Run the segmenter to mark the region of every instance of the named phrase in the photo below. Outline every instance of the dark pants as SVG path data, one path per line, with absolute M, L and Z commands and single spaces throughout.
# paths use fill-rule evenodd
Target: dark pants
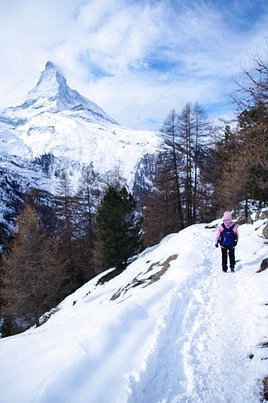
M 226 272 L 228 268 L 227 264 L 228 254 L 229 251 L 229 258 L 230 266 L 231 270 L 234 270 L 235 264 L 235 248 L 231 248 L 229 249 L 225 248 L 221 248 L 222 254 L 222 270 Z

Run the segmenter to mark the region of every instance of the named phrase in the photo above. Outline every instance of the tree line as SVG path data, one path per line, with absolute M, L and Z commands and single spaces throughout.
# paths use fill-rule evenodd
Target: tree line
M 156 243 L 169 233 L 176 232 L 192 224 L 212 220 L 226 209 L 242 210 L 247 221 L 252 200 L 263 206 L 268 203 L 268 66 L 258 59 L 254 73 L 246 73 L 248 85 L 239 87 L 237 123 L 234 127 L 226 126 L 223 133 L 218 133 L 209 121 L 201 105 L 188 103 L 179 113 L 172 109 L 162 125 L 163 147 L 155 157 L 150 186 L 136 197 L 130 192 L 118 171 L 106 176 L 105 180 L 95 173 L 92 165 L 84 168 L 81 177 L 81 181 L 78 191 L 74 194 L 68 174 L 63 174 L 55 197 L 46 199 L 36 190 L 26 195 L 22 210 L 18 217 L 16 230 L 5 248 L 1 264 L 0 296 L 1 312 L 3 318 L 2 335 L 10 335 L 34 325 L 39 325 L 46 319 L 42 315 L 58 304 L 61 300 L 87 281 L 108 268 L 115 270 L 102 277 L 103 281 L 122 271 L 136 254 L 146 247 Z

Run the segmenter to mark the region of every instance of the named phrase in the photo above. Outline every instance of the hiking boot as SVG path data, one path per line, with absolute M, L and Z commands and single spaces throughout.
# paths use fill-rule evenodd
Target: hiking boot
M 234 268 L 231 268 L 231 272 L 234 272 Z

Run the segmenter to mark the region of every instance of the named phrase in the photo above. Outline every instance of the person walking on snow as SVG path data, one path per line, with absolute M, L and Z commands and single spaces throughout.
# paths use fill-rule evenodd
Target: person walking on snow
M 232 213 L 228 211 L 225 211 L 223 217 L 223 222 L 218 228 L 218 229 L 215 241 L 215 245 L 217 248 L 220 243 L 222 255 L 222 270 L 227 273 L 228 265 L 227 267 L 228 256 L 229 254 L 229 258 L 230 268 L 233 273 L 235 266 L 235 246 L 237 245 L 238 237 L 238 226 L 232 220 Z

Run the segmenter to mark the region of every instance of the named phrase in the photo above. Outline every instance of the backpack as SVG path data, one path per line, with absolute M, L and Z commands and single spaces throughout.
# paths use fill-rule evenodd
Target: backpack
M 222 224 L 223 230 L 221 233 L 219 241 L 221 246 L 224 248 L 232 248 L 236 246 L 236 238 L 237 238 L 233 230 L 235 224 L 234 224 L 229 228 L 226 227 L 224 223 Z

